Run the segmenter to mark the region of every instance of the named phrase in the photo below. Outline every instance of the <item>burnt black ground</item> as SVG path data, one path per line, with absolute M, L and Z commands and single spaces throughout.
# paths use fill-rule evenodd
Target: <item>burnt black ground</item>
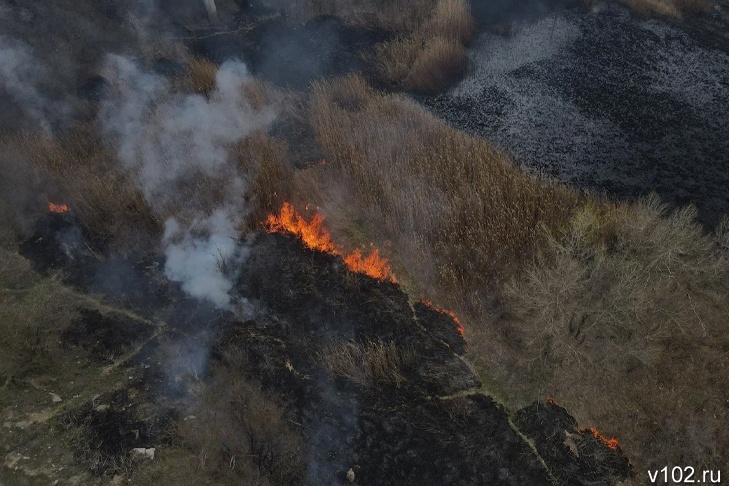
M 57 424 L 72 436 L 76 460 L 95 475 L 112 475 L 134 466 L 131 448 L 168 446 L 174 435 L 174 422 L 195 410 L 192 390 L 197 380 L 209 380 L 212 366 L 241 366 L 241 359 L 228 361 L 226 356 L 243 355 L 243 368 L 231 370 L 262 386 L 267 395 L 286 408 L 287 417 L 306 443 L 307 484 L 344 484 L 347 470 L 353 468 L 360 484 L 397 485 L 445 484 L 551 485 L 555 476 L 572 484 L 611 485 L 631 473 L 626 458 L 597 441 L 573 454 L 563 444 L 567 434 L 575 432 L 576 423 L 566 410 L 554 406 L 534 415 L 529 408 L 515 414 L 522 431 L 534 439 L 548 469 L 514 426 L 510 412 L 479 391 L 480 382 L 461 357 L 467 349 L 453 318 L 420 304 L 411 305 L 407 295 L 395 284 L 348 272 L 340 257 L 309 250 L 298 240 L 280 234 L 261 234 L 252 241 L 249 258 L 242 267 L 235 293 L 257 311 L 252 319 L 245 320 L 183 295 L 175 285 L 155 278 L 153 269 L 135 274 L 137 279 L 158 290 L 151 293 L 147 320 L 117 310 L 112 314 L 81 308 L 78 322 L 62 337 L 68 344 L 86 347 L 93 358 L 109 363 L 109 356 L 130 355 L 112 365 L 123 368 L 126 383 L 64 413 Z M 322 363 L 320 354 L 327 344 L 335 342 L 386 342 L 413 356 L 401 368 L 404 379 L 397 384 L 380 380 L 367 385 L 333 375 Z M 84 274 L 98 256 L 79 249 L 90 248 L 83 231 L 77 231 L 76 251 L 57 243 L 77 224 L 72 215 L 51 215 L 37 223 L 41 226 L 23 248 L 38 270 L 62 270 L 68 275 Z M 108 297 L 117 307 L 125 304 L 115 292 Z M 158 302 L 155 293 L 168 297 Z
M 307 484 L 341 484 L 349 467 L 354 470 L 361 484 L 395 485 L 448 484 L 552 485 L 550 474 L 511 425 L 509 412 L 490 398 L 476 391 L 481 384 L 459 357 L 466 349 L 453 318 L 416 304 L 414 309 L 397 285 L 348 272 L 339 257 L 308 250 L 299 242 L 283 235 L 260 235 L 254 242 L 240 278 L 238 290 L 262 310 L 254 320 L 233 325 L 217 349 L 219 359 L 238 350 L 247 355 L 246 370 L 285 403 L 289 404 L 309 449 Z M 404 366 L 405 381 L 398 386 L 391 383 L 362 384 L 331 375 L 317 356 L 330 342 L 386 342 L 413 353 L 415 361 Z M 558 440 L 544 444 L 545 452 L 562 445 L 567 430 L 557 418 L 561 413 L 571 418 L 565 410 L 555 406 L 552 417 L 543 414 L 534 429 Z M 585 484 L 585 470 L 579 466 L 587 457 L 551 454 L 558 458 L 549 465 L 571 484 Z M 613 484 L 631 474 L 626 461 L 623 457 L 622 470 L 602 461 L 590 469 L 592 484 Z M 597 444 L 607 458 L 607 447 Z
M 506 36 L 484 31 L 471 49 L 472 71 L 459 85 L 443 96 L 418 99 L 424 106 L 455 127 L 480 135 L 506 150 L 519 166 L 547 174 L 576 187 L 586 188 L 618 198 L 633 198 L 655 191 L 670 204 L 697 204 L 702 222 L 711 226 L 729 211 L 729 75 L 729 8 L 680 21 L 640 18 L 619 5 L 609 4 L 593 11 L 577 8 L 546 10 L 541 17 L 511 18 L 511 34 Z M 484 29 L 489 27 L 488 18 L 481 18 Z

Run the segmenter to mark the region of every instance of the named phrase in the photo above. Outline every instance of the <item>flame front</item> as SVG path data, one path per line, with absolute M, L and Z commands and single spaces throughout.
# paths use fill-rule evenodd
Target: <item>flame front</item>
M 364 257 L 359 249 L 345 255 L 341 248 L 334 244 L 329 233 L 323 225 L 324 217 L 316 213 L 309 222 L 296 212 L 292 205 L 285 201 L 278 215 L 269 215 L 264 224 L 266 231 L 271 232 L 289 233 L 298 237 L 308 248 L 341 256 L 345 264 L 352 272 L 361 273 L 377 279 L 396 283 L 387 259 L 381 257 L 378 250 L 374 249 L 368 256 Z
M 55 204 L 49 201 L 48 204 L 48 209 L 49 213 L 53 213 L 60 214 L 68 212 L 70 210 L 69 206 L 68 206 L 64 204 Z
M 602 435 L 597 429 L 590 427 L 592 428 L 582 429 L 579 431 L 584 432 L 588 432 L 592 434 L 596 438 L 600 440 L 600 441 L 611 449 L 616 450 L 619 446 L 619 442 L 617 438 L 607 438 Z
M 425 300 L 421 300 L 420 302 L 429 308 L 439 313 L 447 315 L 452 318 L 455 323 L 457 327 L 457 330 L 463 337 L 464 333 L 464 328 L 456 314 L 452 311 L 435 306 L 432 302 Z

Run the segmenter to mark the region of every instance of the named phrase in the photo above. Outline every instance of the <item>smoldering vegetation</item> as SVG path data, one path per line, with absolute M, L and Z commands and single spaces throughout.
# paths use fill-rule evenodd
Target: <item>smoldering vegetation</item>
M 400 92 L 437 93 L 455 84 L 468 68 L 467 49 L 479 28 L 497 32 L 483 12 L 524 19 L 524 10 L 490 1 L 487 7 L 454 0 L 401 2 L 216 2 L 214 15 L 204 2 L 117 3 L 16 7 L 3 10 L 0 51 L 3 103 L 0 194 L 0 343 L 10 352 L 0 362 L 2 413 L 8 432 L 0 442 L 8 451 L 0 473 L 20 482 L 30 476 L 102 484 L 122 480 L 143 484 L 317 484 L 348 481 L 349 470 L 361 484 L 484 483 L 498 484 L 639 483 L 647 469 L 677 462 L 718 469 L 728 452 L 726 397 L 728 244 L 725 223 L 710 232 L 698 225 L 695 209 L 668 210 L 654 197 L 635 203 L 615 202 L 520 170 L 504 150 L 444 124 Z M 319 212 L 336 243 L 348 251 L 374 244 L 391 262 L 399 284 L 350 272 L 340 256 L 311 250 L 290 235 L 261 235 L 261 222 L 288 201 L 307 215 Z M 573 31 L 558 29 L 555 42 L 571 42 Z M 540 13 L 563 7 L 562 2 L 539 2 Z M 48 215 L 50 202 L 70 210 Z M 416 298 L 455 310 L 454 316 Z M 542 57 L 548 44 L 527 54 Z

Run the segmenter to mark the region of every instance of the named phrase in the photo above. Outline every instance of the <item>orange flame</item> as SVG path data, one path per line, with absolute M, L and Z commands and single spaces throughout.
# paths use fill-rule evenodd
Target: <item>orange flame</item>
M 60 214 L 68 212 L 70 210 L 69 206 L 68 206 L 64 204 L 55 204 L 49 201 L 48 204 L 49 210 L 48 208 L 49 213 L 53 213 Z
M 556 406 L 560 406 L 553 397 L 549 396 L 547 396 L 546 399 L 549 404 Z
M 324 217 L 316 213 L 309 222 L 296 212 L 291 204 L 284 202 L 278 215 L 269 215 L 264 224 L 265 231 L 272 232 L 288 233 L 299 237 L 308 248 L 337 255 L 342 256 L 345 264 L 352 272 L 361 273 L 377 279 L 396 283 L 387 259 L 381 257 L 378 250 L 374 249 L 369 256 L 364 257 L 358 248 L 348 255 L 344 255 L 342 249 L 334 244 L 329 233 L 323 225 Z
M 459 319 L 453 311 L 452 311 L 435 306 L 432 302 L 425 300 L 420 300 L 420 302 L 429 308 L 439 313 L 447 315 L 452 318 L 455 323 L 457 327 L 457 330 L 463 337 L 464 333 L 464 328 L 461 323 Z
M 587 432 L 591 433 L 594 437 L 598 439 L 604 444 L 610 448 L 610 449 L 615 450 L 620 446 L 619 442 L 617 438 L 607 438 L 602 435 L 597 429 L 591 427 L 591 428 L 580 429 L 580 432 Z

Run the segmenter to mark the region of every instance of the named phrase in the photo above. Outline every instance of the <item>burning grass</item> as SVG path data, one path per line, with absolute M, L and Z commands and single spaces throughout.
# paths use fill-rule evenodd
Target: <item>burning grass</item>
M 51 212 L 72 209 L 79 217 L 86 228 L 102 242 L 125 248 L 133 248 L 145 242 L 150 235 L 158 235 L 161 231 L 161 221 L 144 200 L 143 196 L 134 186 L 129 175 L 119 170 L 115 157 L 107 145 L 101 141 L 90 126 L 77 126 L 62 138 L 50 138 L 42 134 L 22 134 L 4 143 L 6 161 L 12 159 L 14 164 L 25 166 L 27 172 L 36 176 L 37 191 L 62 195 L 63 202 L 48 202 L 47 210 Z
M 725 225 L 712 237 L 703 234 L 690 207 L 669 215 L 654 197 L 635 205 L 611 205 L 532 178 L 513 167 L 506 156 L 484 142 L 446 128 L 407 100 L 374 92 L 361 78 L 351 77 L 315 86 L 310 104 L 311 118 L 329 164 L 316 170 L 322 179 L 320 202 L 339 241 L 368 239 L 387 246 L 404 286 L 413 293 L 428 296 L 457 310 L 467 325 L 468 355 L 491 392 L 516 409 L 550 393 L 575 414 L 581 424 L 594 425 L 608 437 L 619 436 L 622 447 L 640 471 L 663 464 L 689 462 L 716 469 L 729 448 L 729 437 L 721 424 L 729 420 L 726 370 L 729 341 L 725 318 L 729 313 L 729 242 Z
M 324 218 L 319 214 L 314 214 L 309 222 L 296 212 L 292 205 L 285 202 L 278 214 L 269 215 L 264 224 L 265 231 L 287 233 L 298 237 L 310 249 L 342 256 L 344 263 L 352 272 L 364 274 L 376 279 L 388 281 L 395 283 L 395 278 L 392 274 L 390 265 L 387 260 L 381 257 L 378 250 L 374 247 L 368 256 L 363 256 L 360 250 L 356 249 L 350 253 L 344 254 L 342 248 L 334 244 L 328 231 L 323 224 Z

